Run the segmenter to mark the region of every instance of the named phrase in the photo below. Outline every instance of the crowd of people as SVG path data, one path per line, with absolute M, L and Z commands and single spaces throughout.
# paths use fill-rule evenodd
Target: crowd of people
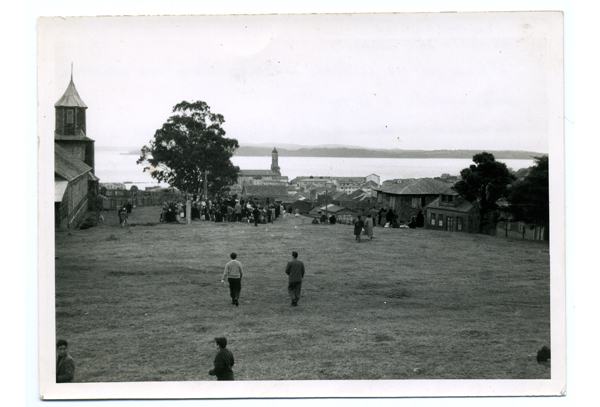
M 271 203 L 261 204 L 252 200 L 237 199 L 234 197 L 212 200 L 203 200 L 198 197 L 194 196 L 191 202 L 191 220 L 219 222 L 241 222 L 252 223 L 256 226 L 260 224 L 273 223 L 274 220 L 286 213 L 285 209 L 283 205 L 275 202 Z M 186 218 L 186 204 L 182 202 L 165 202 L 163 206 L 163 210 L 160 216 L 160 222 L 171 221 L 178 221 Z

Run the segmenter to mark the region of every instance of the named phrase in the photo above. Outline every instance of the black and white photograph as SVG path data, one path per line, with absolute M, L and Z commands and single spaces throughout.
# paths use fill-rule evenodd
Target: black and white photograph
M 559 11 L 522 12 L 403 13 L 41 17 L 37 20 L 39 170 L 39 329 L 40 395 L 43 399 L 417 397 L 562 395 L 566 384 L 563 47 L 563 13 Z

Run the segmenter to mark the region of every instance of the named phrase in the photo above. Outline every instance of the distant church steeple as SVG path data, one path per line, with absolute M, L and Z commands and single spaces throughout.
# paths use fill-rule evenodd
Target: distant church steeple
M 271 171 L 278 174 L 279 175 L 281 175 L 280 171 L 280 167 L 278 165 L 278 153 L 275 147 L 272 152 L 272 160 Z

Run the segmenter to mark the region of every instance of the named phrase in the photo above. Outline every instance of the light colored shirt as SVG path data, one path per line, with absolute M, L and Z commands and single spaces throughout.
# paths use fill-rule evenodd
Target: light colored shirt
M 228 278 L 241 278 L 243 273 L 242 266 L 242 265 L 239 261 L 235 260 L 231 260 L 226 264 L 223 276 L 222 280 L 223 279 L 224 280 Z

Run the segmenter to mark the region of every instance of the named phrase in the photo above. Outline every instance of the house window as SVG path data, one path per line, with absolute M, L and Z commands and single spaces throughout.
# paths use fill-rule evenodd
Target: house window
M 453 218 L 450 216 L 449 215 L 446 219 L 446 230 L 449 231 L 453 231 Z
M 435 213 L 431 213 L 431 218 L 430 222 L 432 226 L 435 226 L 436 215 Z
M 440 214 L 438 216 L 438 225 L 439 227 L 443 227 L 443 216 L 444 215 Z
M 412 208 L 417 208 L 419 203 L 419 198 L 417 197 L 413 197 L 412 200 L 412 205 L 411 203 Z
M 396 202 L 396 198 L 392 196 L 391 198 L 390 196 L 390 207 L 393 208 L 395 207 Z
M 66 123 L 70 124 L 74 123 L 74 113 L 73 109 L 69 109 L 67 110 L 66 111 Z
M 456 218 L 457 222 L 457 231 L 462 231 L 463 229 L 463 219 L 462 217 L 458 217 Z

